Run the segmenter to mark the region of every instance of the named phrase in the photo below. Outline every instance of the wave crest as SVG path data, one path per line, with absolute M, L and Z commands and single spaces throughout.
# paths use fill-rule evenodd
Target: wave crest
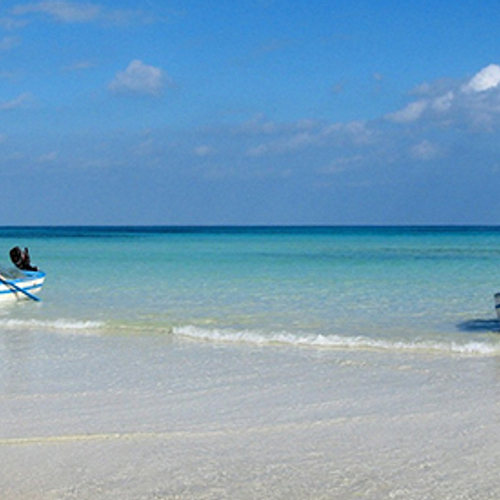
M 27 320 L 19 319 L 4 319 L 0 320 L 0 329 L 19 330 L 24 330 L 63 331 L 72 332 L 70 331 L 87 332 L 94 331 L 100 329 L 104 324 L 98 321 L 82 320 L 71 320 L 60 318 L 61 319 L 49 320 L 43 320 L 31 319 Z
M 257 331 L 245 330 L 238 331 L 234 330 L 208 329 L 192 326 L 173 327 L 173 334 L 194 339 L 208 341 L 234 343 L 248 343 L 258 345 L 285 345 L 301 347 L 310 347 L 355 350 L 376 350 L 383 351 L 423 353 L 474 355 L 487 356 L 493 356 L 500 355 L 500 343 L 472 341 L 462 343 L 439 341 L 394 341 L 383 339 L 373 339 L 361 336 L 319 335 L 307 334 L 300 335 L 284 332 L 278 332 L 266 334 Z

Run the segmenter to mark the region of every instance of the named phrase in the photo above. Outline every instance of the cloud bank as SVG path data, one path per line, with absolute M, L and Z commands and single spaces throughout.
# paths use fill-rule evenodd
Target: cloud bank
M 416 92 L 420 98 L 409 103 L 401 109 L 388 114 L 384 117 L 389 121 L 399 124 L 424 123 L 428 125 L 444 126 L 448 127 L 457 126 L 471 128 L 489 128 L 498 126 L 500 122 L 500 66 L 496 64 L 489 64 L 464 83 L 451 81 L 444 84 L 440 82 L 422 85 Z
M 2 149 L 6 170 L 13 171 L 35 164 L 43 183 L 53 175 L 90 186 L 112 184 L 118 177 L 131 194 L 142 188 L 144 198 L 153 196 L 152 204 L 159 208 L 157 217 L 146 222 L 165 223 L 165 200 L 170 200 L 179 218 L 173 221 L 185 223 L 315 223 L 335 224 L 368 223 L 491 223 L 500 209 L 496 187 L 500 179 L 500 65 L 490 64 L 465 79 L 436 81 L 422 84 L 407 95 L 407 102 L 400 107 L 375 119 L 338 122 L 309 118 L 278 122 L 262 113 L 244 119 L 180 128 L 163 126 L 145 128 L 138 118 L 136 128 L 89 132 L 46 140 L 41 147 L 15 147 L 11 134 L 3 136 Z M 162 68 L 134 59 L 107 84 L 111 93 L 159 97 L 170 80 Z M 27 115 L 33 97 L 30 93 L 23 93 L 0 104 L 0 110 L 10 117 L 21 107 Z M 115 202 L 125 204 L 126 197 Z M 140 115 L 140 105 L 133 109 Z

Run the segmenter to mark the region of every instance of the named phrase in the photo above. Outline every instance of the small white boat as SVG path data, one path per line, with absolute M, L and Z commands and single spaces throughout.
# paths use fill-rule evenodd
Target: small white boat
M 41 290 L 46 276 L 44 272 L 40 271 L 29 271 L 14 269 L 0 269 L 0 301 L 9 300 L 25 299 L 40 300 L 37 295 Z

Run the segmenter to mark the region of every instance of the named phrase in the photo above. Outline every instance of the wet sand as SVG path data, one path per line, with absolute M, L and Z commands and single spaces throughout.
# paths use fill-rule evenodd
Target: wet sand
M 4 334 L 1 340 L 0 431 L 0 488 L 2 500 L 118 499 L 123 500 L 194 499 L 349 499 L 499 499 L 498 472 L 500 461 L 500 359 L 486 356 L 439 356 L 434 354 L 299 348 L 207 343 L 163 336 L 66 336 L 32 332 L 24 337 L 18 331 Z

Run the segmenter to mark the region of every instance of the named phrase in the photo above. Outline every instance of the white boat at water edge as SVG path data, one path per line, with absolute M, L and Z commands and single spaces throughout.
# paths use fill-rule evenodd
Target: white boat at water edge
M 43 271 L 29 271 L 14 269 L 2 269 L 0 271 L 0 301 L 24 299 L 41 300 L 36 296 L 41 290 L 46 276 Z

